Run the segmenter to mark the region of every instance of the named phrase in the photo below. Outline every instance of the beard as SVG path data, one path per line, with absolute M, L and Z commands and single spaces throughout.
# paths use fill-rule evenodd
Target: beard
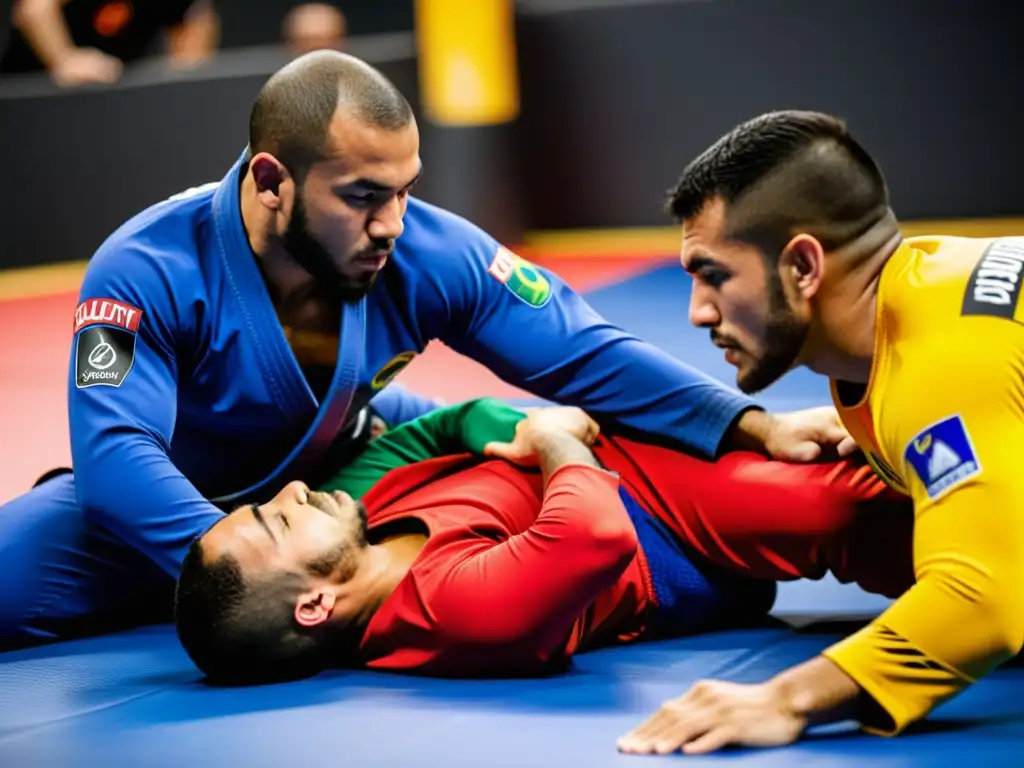
M 769 305 L 764 337 L 765 348 L 760 357 L 756 359 L 750 369 L 737 375 L 737 387 L 746 394 L 753 394 L 762 391 L 780 379 L 793 368 L 809 334 L 809 322 L 800 319 L 792 311 L 777 271 L 771 271 L 768 285 Z
M 368 513 L 362 502 L 355 501 L 357 515 L 355 520 L 343 520 L 347 523 L 351 523 L 351 528 L 343 538 L 330 546 L 307 564 L 308 571 L 313 575 L 325 578 L 337 576 L 343 581 L 348 581 L 355 569 L 355 556 L 368 545 Z M 336 519 L 340 519 L 336 511 L 327 504 L 318 500 L 317 494 L 311 494 L 309 500 L 311 505 Z
M 309 230 L 304 198 L 297 192 L 291 218 L 283 238 L 284 247 L 293 259 L 314 278 L 317 292 L 333 303 L 344 304 L 354 304 L 363 299 L 374 286 L 379 273 L 373 272 L 362 278 L 354 279 L 346 276 L 339 271 L 330 253 Z M 367 255 L 374 252 L 386 252 L 390 255 L 393 248 L 393 241 L 373 241 L 365 251 Z

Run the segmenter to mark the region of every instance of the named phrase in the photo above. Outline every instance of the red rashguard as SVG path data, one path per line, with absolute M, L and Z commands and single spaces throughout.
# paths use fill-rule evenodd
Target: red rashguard
M 733 451 L 710 463 L 666 448 L 605 436 L 593 448 L 603 465 L 620 474 L 623 483 L 648 511 L 666 523 L 689 546 L 713 562 L 741 573 L 769 580 L 820 579 L 830 571 L 841 583 L 855 583 L 870 592 L 896 598 L 915 583 L 912 555 L 913 509 L 910 499 L 890 489 L 865 462 L 856 460 L 822 463 L 794 464 L 771 460 L 757 454 Z
M 683 542 L 714 563 L 764 579 L 821 578 L 829 569 L 842 581 L 854 581 L 871 591 L 894 596 L 913 585 L 910 508 L 864 468 L 850 462 L 794 466 L 746 453 L 732 453 L 713 463 L 654 446 L 602 436 L 593 452 L 611 473 L 577 464 L 554 473 L 545 492 L 539 473 L 518 469 L 502 462 L 448 456 L 393 470 L 364 497 L 371 528 L 407 517 L 426 524 L 430 537 L 406 576 L 369 622 L 360 651 L 367 667 L 441 676 L 531 675 L 560 669 L 577 649 L 630 641 L 642 635 L 657 604 L 650 572 L 634 528 L 618 494 L 620 482 L 646 511 L 665 522 Z
M 364 498 L 372 527 L 414 516 L 428 527 L 429 538 L 406 576 L 371 619 L 360 650 L 367 667 L 411 671 L 440 676 L 527 675 L 546 672 L 563 665 L 570 651 L 568 638 L 583 625 L 594 626 L 606 619 L 594 603 L 604 603 L 634 615 L 645 607 L 646 592 L 639 571 L 636 532 L 618 494 L 618 478 L 604 470 L 582 465 L 563 466 L 551 476 L 545 490 L 540 473 L 523 471 L 499 461 L 489 461 L 449 474 L 460 460 L 436 459 L 392 472 Z

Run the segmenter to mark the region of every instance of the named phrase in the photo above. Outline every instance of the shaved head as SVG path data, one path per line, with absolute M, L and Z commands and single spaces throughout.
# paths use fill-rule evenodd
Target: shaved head
M 330 139 L 330 125 L 336 113 L 344 111 L 371 127 L 392 131 L 404 128 L 414 119 L 411 107 L 403 95 L 382 73 L 363 61 L 345 53 L 323 50 L 301 56 L 274 74 L 262 88 L 252 108 L 249 129 L 249 146 L 254 155 L 263 152 L 273 155 L 297 178 L 302 178 L 312 164 L 332 157 L 336 150 Z

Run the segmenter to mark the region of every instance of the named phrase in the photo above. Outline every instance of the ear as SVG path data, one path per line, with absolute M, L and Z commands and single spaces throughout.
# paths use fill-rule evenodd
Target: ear
M 267 207 L 273 210 L 279 210 L 282 205 L 282 186 L 289 178 L 287 170 L 276 158 L 267 153 L 259 153 L 253 157 L 250 163 L 250 172 L 255 183 L 258 199 Z
M 800 234 L 791 239 L 782 252 L 779 259 L 779 269 L 783 277 L 802 298 L 808 299 L 815 295 L 819 289 L 824 274 L 824 250 L 817 238 L 807 234 Z
M 332 591 L 320 588 L 314 588 L 299 595 L 296 601 L 295 614 L 296 621 L 303 627 L 312 627 L 322 624 L 328 620 L 332 614 L 335 604 L 335 596 Z

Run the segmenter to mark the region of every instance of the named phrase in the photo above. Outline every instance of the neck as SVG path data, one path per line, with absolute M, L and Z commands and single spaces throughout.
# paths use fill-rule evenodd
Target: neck
M 249 245 L 255 255 L 261 259 L 265 258 L 272 249 L 270 235 L 273 215 L 260 204 L 254 179 L 248 172 L 243 175 L 240 191 L 240 207 L 243 225 Z
M 364 561 L 360 568 L 360 573 L 344 585 L 343 592 L 339 592 L 339 600 L 347 604 L 339 620 L 344 622 L 346 632 L 357 630 L 360 635 L 381 606 L 391 595 L 408 572 L 426 541 L 426 536 L 419 534 L 403 534 L 382 541 L 367 548 Z
M 879 284 L 884 266 L 903 240 L 892 214 L 854 243 L 828 257 L 837 267 L 832 278 L 823 282 L 818 301 L 818 319 L 808 339 L 807 368 L 836 380 L 865 384 L 869 381 L 874 355 Z
M 310 284 L 311 276 L 297 264 L 286 251 L 279 236 L 274 232 L 274 214 L 261 204 L 258 198 L 258 191 L 250 172 L 243 175 L 240 192 L 240 207 L 243 226 L 250 248 L 260 263 L 264 276 L 275 302 L 279 303 L 282 298 L 300 293 Z

